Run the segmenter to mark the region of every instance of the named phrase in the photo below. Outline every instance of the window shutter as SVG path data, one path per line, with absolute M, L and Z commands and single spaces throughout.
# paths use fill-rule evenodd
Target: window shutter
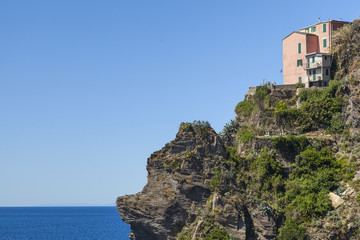
M 327 23 L 323 24 L 323 31 L 325 34 L 326 30 L 326 24 Z
M 300 55 L 301 51 L 301 43 L 298 43 L 298 52 Z
M 323 47 L 326 48 L 327 46 L 327 39 L 325 39 L 327 38 L 323 39 Z

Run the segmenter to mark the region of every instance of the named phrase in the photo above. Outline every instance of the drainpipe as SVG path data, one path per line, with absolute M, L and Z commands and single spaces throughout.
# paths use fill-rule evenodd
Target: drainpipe
M 332 43 L 332 25 L 330 21 L 331 20 L 328 20 L 329 32 L 329 47 L 331 53 Z

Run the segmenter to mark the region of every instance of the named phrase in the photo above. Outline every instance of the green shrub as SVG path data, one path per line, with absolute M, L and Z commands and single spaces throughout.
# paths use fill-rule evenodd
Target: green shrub
M 337 80 L 333 80 L 329 82 L 329 87 L 321 90 L 317 89 L 306 89 L 301 91 L 298 96 L 301 101 L 301 108 L 297 110 L 299 111 L 296 119 L 291 119 L 300 129 L 300 131 L 305 132 L 315 130 L 319 128 L 329 128 L 333 123 L 333 128 L 335 128 L 330 131 L 339 131 L 343 127 L 339 119 L 332 121 L 333 116 L 341 112 L 345 102 L 343 97 L 339 96 L 339 90 L 343 82 Z M 276 114 L 281 117 L 287 114 L 280 111 Z
M 275 110 L 276 112 L 286 110 L 288 109 L 288 107 L 284 101 L 280 101 L 276 103 Z
M 235 108 L 235 112 L 238 116 L 241 115 L 245 117 L 246 117 L 250 116 L 253 111 L 255 107 L 254 106 L 251 102 L 245 100 L 243 101 L 238 103 L 236 107 Z
M 192 124 L 187 122 L 188 123 L 181 123 L 180 128 L 182 131 L 186 131 L 185 132 L 190 130 L 192 126 Z
M 254 135 L 251 131 L 247 130 L 243 130 L 245 131 L 242 131 L 242 133 L 239 140 L 241 141 L 239 142 L 245 143 L 245 144 L 249 142 L 256 137 Z
M 193 123 L 193 125 L 201 127 L 207 128 L 211 127 L 210 123 L 208 121 L 194 120 Z
M 232 134 L 237 132 L 239 125 L 237 121 L 231 120 L 230 121 L 230 122 L 225 125 L 223 129 L 219 132 L 219 135 L 222 140 L 230 139 Z
M 191 240 L 192 238 L 191 233 L 190 231 L 186 231 L 184 227 L 180 233 L 178 233 L 177 238 L 179 240 Z
M 307 239 L 307 237 L 305 229 L 300 223 L 293 219 L 290 218 L 286 220 L 285 226 L 284 226 L 279 229 L 279 234 L 278 239 L 281 240 L 300 240 Z
M 221 173 L 220 173 L 219 169 L 216 169 L 215 172 L 214 176 L 213 176 L 209 182 L 209 186 L 212 192 L 216 191 L 218 189 L 220 182 Z
M 305 149 L 309 144 L 309 143 L 308 139 L 304 136 L 285 135 L 287 136 L 280 136 L 272 138 L 272 142 L 273 146 L 279 150 L 289 152 L 297 156 L 300 152 L 305 150 Z
M 342 133 L 347 126 L 346 125 L 344 121 L 344 117 L 339 113 L 338 113 L 334 115 L 330 121 L 330 125 L 328 129 L 327 127 L 327 132 L 330 133 Z
M 341 180 L 341 166 L 331 153 L 330 150 L 325 148 L 319 151 L 309 148 L 300 153 L 300 162 L 290 175 L 286 185 L 286 189 L 285 200 L 287 205 L 286 210 L 287 216 L 291 216 L 293 212 L 297 212 L 297 214 L 303 221 L 308 220 L 314 217 L 320 217 L 325 215 L 328 211 L 332 209 L 331 202 L 327 194 L 337 188 L 339 180 Z
M 262 149 L 259 155 L 256 159 L 254 163 L 257 169 L 259 179 L 261 182 L 265 181 L 271 177 L 273 176 L 276 177 L 280 175 L 283 175 L 283 170 L 282 165 L 275 160 L 275 154 L 273 151 L 269 151 L 267 148 L 263 148 L 265 149 Z
M 270 90 L 268 86 L 267 85 L 263 85 L 258 88 L 257 88 L 255 93 L 253 97 L 255 105 L 259 110 L 263 111 L 268 103 L 269 99 L 269 92 Z
M 295 86 L 296 89 L 300 88 L 304 88 L 305 86 L 305 84 L 303 83 L 296 83 Z
M 211 126 L 209 122 L 207 121 L 194 120 L 192 124 L 193 124 L 193 128 L 198 135 L 200 133 L 201 136 L 207 136 L 209 132 L 210 131 L 208 131 Z
M 217 227 L 213 229 L 206 235 L 204 239 L 207 240 L 228 240 L 230 239 L 228 234 L 225 230 L 218 227 Z
M 280 126 L 284 125 L 285 126 L 289 126 L 293 125 L 297 123 L 300 116 L 301 116 L 301 112 L 300 110 L 295 108 L 291 108 L 289 109 L 285 102 L 281 101 L 280 101 L 276 104 L 274 114 L 277 122 Z
M 281 164 L 282 163 L 277 162 L 275 156 L 275 151 L 264 148 L 260 150 L 259 155 L 246 164 L 250 165 L 250 169 L 253 173 L 252 180 L 252 184 L 251 188 L 257 193 L 259 198 L 268 200 L 265 195 L 273 195 L 273 192 L 269 192 L 275 190 L 276 195 L 278 194 L 283 195 L 285 188 L 284 181 L 285 173 Z

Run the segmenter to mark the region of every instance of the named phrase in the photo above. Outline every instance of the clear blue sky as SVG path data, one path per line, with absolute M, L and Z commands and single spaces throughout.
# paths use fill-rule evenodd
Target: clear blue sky
M 107 204 L 114 203 L 118 195 L 137 193 L 146 183 L 146 161 L 152 152 L 160 149 L 167 142 L 174 138 L 181 122 L 197 120 L 208 120 L 216 131 L 220 131 L 226 122 L 234 117 L 233 109 L 237 103 L 242 100 L 249 86 L 261 84 L 263 79 L 282 84 L 282 38 L 293 31 L 321 20 L 334 19 L 352 20 L 360 15 L 360 1 L 341 1 L 339 6 L 333 6 L 332 1 L 295 1 L 183 0 L 105 0 L 100 1 L 84 0 L 22 0 L 3 0 L 0 4 L 0 171 L 0 206 L 22 206 L 48 204 Z

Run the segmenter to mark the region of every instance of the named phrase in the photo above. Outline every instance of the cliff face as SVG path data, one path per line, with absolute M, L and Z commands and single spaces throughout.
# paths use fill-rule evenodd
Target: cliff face
M 190 124 L 181 124 L 180 129 L 176 136 L 175 140 L 169 143 L 162 149 L 152 154 L 148 160 L 147 166 L 148 176 L 148 183 L 140 193 L 117 198 L 117 204 L 118 210 L 124 221 L 130 224 L 133 233 L 133 237 L 137 239 L 174 239 L 186 223 L 194 220 L 196 212 L 195 209 L 204 204 L 210 195 L 209 183 L 206 181 L 211 175 L 210 169 L 215 165 L 217 159 L 225 157 L 226 152 L 221 140 L 215 132 L 210 127 L 197 126 Z
M 332 80 L 327 88 L 297 89 L 277 89 L 269 83 L 254 89 L 235 108 L 236 118 L 227 124 L 218 135 L 207 122 L 182 123 L 175 139 L 159 151 L 152 154 L 147 162 L 148 182 L 141 192 L 133 195 L 124 196 L 117 198 L 117 208 L 124 221 L 130 224 L 132 232 L 129 237 L 136 240 L 167 239 L 189 240 L 194 239 L 281 239 L 360 239 L 360 67 L 360 61 L 350 61 L 347 59 L 358 59 L 360 52 L 357 46 L 345 56 L 342 52 L 346 48 L 336 48 L 335 54 L 347 68 L 343 71 L 338 71 L 336 79 Z M 360 35 L 359 21 L 352 28 L 357 34 L 343 35 L 348 37 Z M 352 41 L 344 41 L 345 45 Z M 350 53 L 355 56 L 348 58 Z
M 228 171 L 232 167 L 224 162 L 228 157 L 222 141 L 218 135 L 212 128 L 186 123 L 182 123 L 175 139 L 159 151 L 152 154 L 148 160 L 147 166 L 148 176 L 148 183 L 140 193 L 117 198 L 117 208 L 124 221 L 130 224 L 132 232 L 130 238 L 139 240 L 144 239 L 176 239 L 181 231 L 184 239 L 196 239 L 212 234 L 220 229 L 224 229 L 234 237 L 241 239 L 273 239 L 276 235 L 276 220 L 270 207 L 266 205 L 262 206 L 254 202 L 247 203 L 240 186 L 233 180 L 233 176 L 225 180 L 227 184 L 221 184 L 222 179 L 218 179 L 218 171 Z
M 146 239 L 288 239 L 296 234 L 297 239 L 357 239 L 360 227 L 359 197 L 360 187 L 360 135 L 359 128 L 360 104 L 360 74 L 355 72 L 351 77 L 347 76 L 341 81 L 334 81 L 329 88 L 297 91 L 299 95 L 295 96 L 295 90 L 283 90 L 286 94 L 268 90 L 264 92 L 262 106 L 258 107 L 259 102 L 253 97 L 248 97 L 243 108 L 237 112 L 237 118 L 226 126 L 220 136 L 207 124 L 203 122 L 181 124 L 175 139 L 150 156 L 147 163 L 148 182 L 140 193 L 119 197 L 117 201 L 117 208 L 124 221 L 130 224 L 132 232 L 130 238 L 139 240 Z M 341 204 L 332 206 L 330 195 L 340 200 Z M 285 123 L 292 120 L 292 124 Z

